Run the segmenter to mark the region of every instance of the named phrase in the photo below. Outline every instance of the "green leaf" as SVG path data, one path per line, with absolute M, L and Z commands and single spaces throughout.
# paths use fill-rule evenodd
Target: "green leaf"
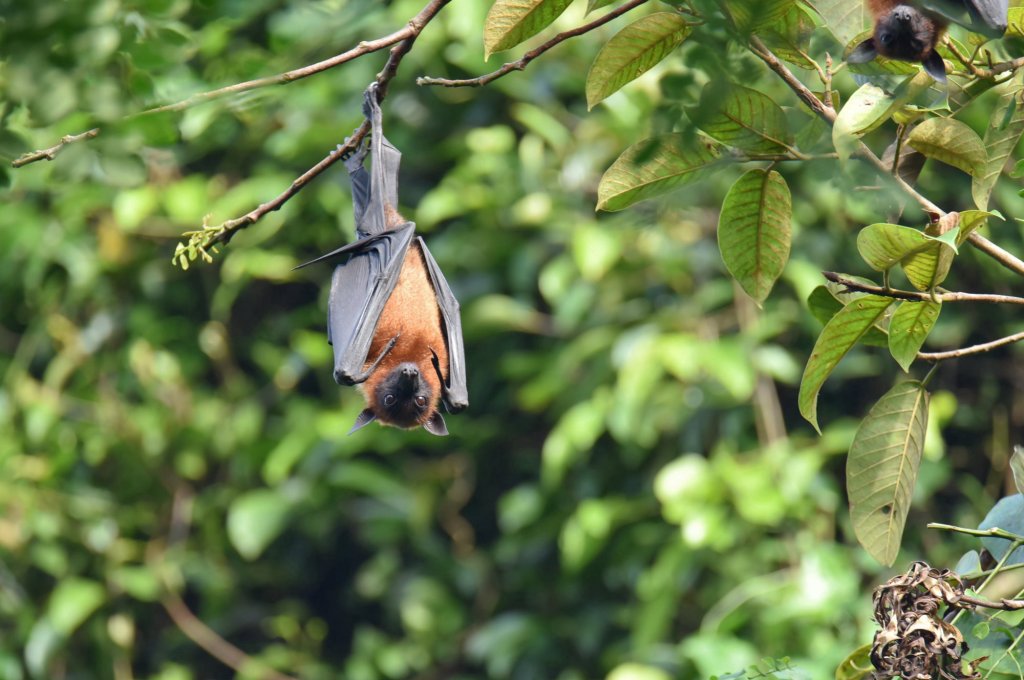
M 597 209 L 609 211 L 621 210 L 637 202 L 663 194 L 676 188 L 702 178 L 709 166 L 717 160 L 720 152 L 718 145 L 681 133 L 673 133 L 638 142 L 627 148 L 604 174 L 599 184 Z
M 94 581 L 78 578 L 70 578 L 59 581 L 50 597 L 47 612 L 47 618 L 55 631 L 66 637 L 76 630 L 105 601 L 106 591 L 102 585 Z
M 653 67 L 681 44 L 691 32 L 691 28 L 681 15 L 670 12 L 660 12 L 646 16 L 623 28 L 606 43 L 596 57 L 587 75 L 586 94 L 589 109 Z
M 694 124 L 714 139 L 753 154 L 772 154 L 786 151 L 792 141 L 784 112 L 772 99 L 755 90 L 735 85 L 723 86 L 709 82 L 703 89 L 698 106 L 687 108 L 686 113 Z
M 870 659 L 870 653 L 873 645 L 870 643 L 866 643 L 849 654 L 840 664 L 837 668 L 835 674 L 835 680 L 863 680 L 873 674 L 874 668 Z
M 991 116 L 989 125 L 984 136 L 984 144 L 987 155 L 987 160 L 983 167 L 974 177 L 972 184 L 972 196 L 977 207 L 982 210 L 987 209 L 991 193 L 1003 169 L 1008 157 L 1024 132 L 1024 71 L 1018 69 L 1010 80 L 1004 87 L 1000 99 Z
M 785 13 L 770 24 L 759 31 L 759 35 L 769 49 L 781 59 L 789 63 L 804 69 L 815 70 L 815 64 L 806 53 L 809 37 L 814 29 L 814 24 L 803 6 L 794 4 L 787 9 Z
M 724 201 L 718 225 L 718 241 L 723 260 L 728 270 L 746 292 L 759 303 L 765 300 L 785 266 L 790 253 L 792 208 L 790 191 L 783 177 L 775 171 L 756 169 L 743 174 L 732 186 Z
M 936 117 L 926 120 L 914 128 L 907 140 L 909 145 L 926 156 L 935 159 L 959 169 L 972 176 L 977 174 L 985 166 L 987 155 L 981 139 L 968 125 L 951 118 Z
M 1010 465 L 1018 492 L 1024 494 L 1024 448 L 1015 445 L 1010 461 Z
M 588 0 L 588 5 L 586 10 L 586 14 L 589 14 L 594 11 L 601 8 L 612 4 L 616 0 Z
M 747 33 L 755 31 L 770 25 L 782 18 L 795 3 L 795 0 L 759 0 L 755 3 L 748 0 L 724 0 L 723 4 L 734 25 L 740 32 Z
M 824 325 L 847 304 L 853 300 L 863 297 L 868 293 L 853 291 L 848 291 L 841 285 L 830 282 L 824 285 L 816 287 L 808 297 L 808 307 L 814 317 Z M 888 332 L 881 324 L 877 324 L 860 338 L 859 342 L 865 345 L 880 347 L 888 347 Z M 845 275 L 850 279 L 868 284 L 874 284 L 870 280 L 860 277 Z
M 942 241 L 942 237 L 930 237 L 925 235 L 931 242 L 928 246 L 910 255 L 902 261 L 901 266 L 907 278 L 916 289 L 922 291 L 932 290 L 943 282 L 948 274 L 956 251 L 947 243 Z
M 854 438 L 847 461 L 847 485 L 854 531 L 861 545 L 882 565 L 891 566 L 896 559 L 923 451 L 928 417 L 928 394 L 919 380 L 898 383 L 876 403 L 862 422 Z
M 858 251 L 867 264 L 877 271 L 887 271 L 914 253 L 934 244 L 933 240 L 919 230 L 899 225 L 884 223 L 878 223 L 863 228 L 859 233 L 857 239 Z
M 484 32 L 485 59 L 489 58 L 492 54 L 512 47 L 535 35 L 548 26 L 564 12 L 572 0 L 496 0 L 489 11 L 485 21 Z
M 806 365 L 801 381 L 798 401 L 801 414 L 821 433 L 817 420 L 817 400 L 821 387 L 839 362 L 857 342 L 865 334 L 881 319 L 892 302 L 892 299 L 871 295 L 867 295 L 849 303 L 826 324 L 818 338 Z
M 898 306 L 889 323 L 888 335 L 890 352 L 900 366 L 907 371 L 937 320 L 941 310 L 941 303 L 930 301 L 919 302 L 903 301 Z
M 228 537 L 235 549 L 246 559 L 253 560 L 259 557 L 265 549 L 284 529 L 290 509 L 290 504 L 276 491 L 268 489 L 260 489 L 242 494 L 232 502 L 227 514 L 227 529 Z
M 849 43 L 862 32 L 864 27 L 870 23 L 866 7 L 863 2 L 851 2 L 847 0 L 808 0 L 808 4 L 819 14 L 827 27 L 842 45 Z
M 857 147 L 857 142 L 863 135 L 881 125 L 887 118 L 892 107 L 893 100 L 891 96 L 879 87 L 866 82 L 854 93 L 838 113 L 832 132 L 833 144 L 841 160 L 847 160 Z
M 960 246 L 967 241 L 971 233 L 986 225 L 988 217 L 997 217 L 1000 219 L 1004 219 L 998 211 L 966 210 L 960 212 L 959 231 L 957 236 L 956 245 Z

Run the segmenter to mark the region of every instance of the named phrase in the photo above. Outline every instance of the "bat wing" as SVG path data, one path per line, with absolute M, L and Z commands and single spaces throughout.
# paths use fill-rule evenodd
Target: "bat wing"
M 408 248 L 414 236 L 414 223 L 408 222 L 395 229 L 354 242 L 300 266 L 329 261 L 348 256 L 334 268 L 328 304 L 328 340 L 333 345 L 334 361 L 334 378 L 339 384 L 352 385 L 365 381 L 369 374 L 365 369 L 366 363 L 377 358 L 367 356 L 382 312 L 398 281 Z
M 468 391 L 466 381 L 465 358 L 460 312 L 460 305 L 451 290 L 439 266 L 421 238 L 417 237 L 437 299 L 445 329 L 449 361 L 447 382 L 444 386 L 443 397 L 447 410 L 453 414 L 468 407 Z
M 999 37 L 1006 31 L 1008 21 L 1009 0 L 922 0 L 921 5 L 925 8 L 941 15 L 950 21 L 957 23 L 972 31 L 991 37 Z M 969 16 L 965 20 L 964 13 L 965 8 Z
M 369 203 L 357 220 L 357 229 L 362 234 L 376 234 L 389 230 L 386 206 L 398 207 L 398 176 L 402 154 L 383 136 L 381 108 L 377 99 L 377 88 L 374 83 L 366 92 L 364 102 L 364 111 L 371 122 L 372 128 L 370 145 L 372 162 L 369 181 Z

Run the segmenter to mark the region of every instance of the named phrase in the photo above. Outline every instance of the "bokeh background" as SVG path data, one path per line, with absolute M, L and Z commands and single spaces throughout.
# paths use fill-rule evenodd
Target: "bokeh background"
M 237 217 L 277 194 L 360 123 L 361 92 L 384 63 L 383 52 L 301 81 L 154 116 L 122 117 L 204 90 L 305 65 L 396 29 L 422 8 L 417 0 L 133 0 L 0 2 L 0 546 L 0 679 L 257 679 L 268 666 L 299 678 L 528 678 L 646 680 L 701 678 L 738 670 L 765 657 L 788 657 L 808 678 L 830 678 L 838 661 L 871 638 L 870 591 L 888 575 L 857 546 L 849 527 L 843 483 L 844 455 L 859 420 L 901 373 L 880 349 L 857 350 L 843 362 L 820 399 L 821 438 L 796 414 L 796 386 L 819 327 L 803 303 L 825 269 L 869 275 L 853 247 L 857 228 L 885 218 L 876 178 L 855 163 L 845 170 L 829 160 L 779 166 L 794 192 L 794 256 L 771 299 L 760 310 L 729 281 L 714 242 L 718 205 L 744 166 L 725 163 L 709 180 L 619 214 L 594 214 L 596 187 L 602 172 L 626 146 L 654 132 L 692 128 L 685 113 L 708 80 L 741 78 L 802 117 L 795 99 L 764 67 L 709 26 L 650 74 L 588 113 L 582 90 L 589 62 L 622 21 L 559 47 L 529 67 L 482 89 L 417 88 L 417 75 L 471 76 L 501 65 L 482 61 L 483 0 L 456 0 L 427 28 L 402 66 L 384 106 L 388 137 L 404 152 L 400 208 L 416 221 L 462 303 L 472 408 L 448 419 L 450 438 L 373 427 L 345 436 L 362 404 L 358 392 L 333 384 L 324 327 L 329 271 L 291 267 L 351 239 L 353 224 L 347 180 L 340 165 L 221 249 L 214 262 L 180 270 L 170 260 L 182 232 Z M 916 557 L 950 567 L 971 541 L 923 529 L 930 519 L 975 525 L 1007 488 L 1006 457 L 1024 419 L 1021 365 L 1010 349 L 944 367 L 934 379 L 931 430 L 898 569 Z M 947 348 L 1013 331 L 1013 313 L 991 307 L 944 309 L 931 346 Z M 963 290 L 1014 291 L 1010 278 L 968 250 L 946 285 Z M 921 190 L 948 210 L 969 207 L 968 181 L 928 167 Z M 199 620 L 251 658 L 238 674 L 185 636 Z M 101 137 L 66 148 L 56 160 L 13 170 L 9 160 L 99 124 Z M 1020 228 L 1012 221 L 994 228 L 992 238 L 1021 253 Z M 982 131 L 992 102 L 983 98 L 964 118 Z M 813 56 L 839 49 L 821 30 L 811 38 Z M 804 131 L 807 148 L 829 149 L 825 129 Z M 995 199 L 1012 216 L 1017 188 L 1003 185 Z M 559 29 L 583 22 L 580 3 L 558 20 Z M 836 83 L 847 95 L 855 85 L 844 73 Z

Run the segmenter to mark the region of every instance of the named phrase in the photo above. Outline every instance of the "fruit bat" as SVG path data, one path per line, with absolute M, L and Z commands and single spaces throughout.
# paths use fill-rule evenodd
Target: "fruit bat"
M 972 31 L 991 37 L 999 37 L 1005 32 L 1008 22 L 1008 0 L 864 0 L 873 20 L 873 36 L 860 43 L 846 60 L 851 63 L 865 63 L 879 55 L 893 59 L 922 63 L 926 71 L 938 81 L 946 82 L 945 64 L 935 49 L 949 24 L 957 23 Z
M 357 240 L 296 268 L 324 262 L 335 263 L 328 303 L 327 335 L 334 352 L 334 379 L 340 385 L 360 385 L 367 407 L 359 414 L 350 434 L 373 421 L 405 429 L 420 426 L 436 436 L 449 434 L 439 408 L 441 402 L 451 414 L 469 406 L 459 304 L 423 239 L 415 235 L 415 225 L 397 213 L 397 182 L 401 153 L 384 138 L 376 84 L 372 84 L 365 94 L 364 111 L 371 124 L 369 145 L 364 142 L 345 161 L 352 185 Z M 363 163 L 368 152 L 371 157 L 371 170 L 368 174 Z

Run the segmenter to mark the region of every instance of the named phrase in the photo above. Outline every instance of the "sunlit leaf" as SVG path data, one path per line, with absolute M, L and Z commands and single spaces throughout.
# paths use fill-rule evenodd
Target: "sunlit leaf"
M 1024 132 L 1024 70 L 1018 69 L 1010 80 L 1004 87 L 997 105 L 989 118 L 990 123 L 984 134 L 984 144 L 987 156 L 987 160 L 982 169 L 975 174 L 972 186 L 972 196 L 977 207 L 982 210 L 987 209 L 991 193 L 1006 163 L 1008 157 Z
M 70 578 L 58 582 L 49 600 L 47 617 L 54 630 L 65 636 L 69 635 L 81 625 L 105 600 L 105 589 L 101 584 L 94 581 L 78 578 Z
M 841 109 L 833 126 L 833 144 L 841 159 L 847 159 L 857 147 L 857 141 L 865 134 L 882 124 L 889 115 L 893 101 L 891 96 L 879 87 L 866 82 L 855 92 Z
M 888 331 L 889 347 L 892 355 L 902 368 L 907 371 L 937 320 L 941 310 L 941 303 L 930 301 L 916 302 L 904 301 L 899 303 L 890 321 Z
M 571 3 L 572 0 L 496 0 L 487 15 L 484 28 L 484 36 L 485 58 L 489 58 L 493 53 L 510 48 L 535 35 L 556 20 Z
M 976 175 L 986 162 L 987 156 L 981 138 L 968 126 L 961 122 L 951 118 L 934 117 L 926 120 L 914 128 L 907 140 L 910 146 L 927 156 L 957 168 L 971 175 Z
M 858 428 L 847 459 L 847 490 L 849 495 L 853 528 L 859 542 L 880 563 L 889 567 L 896 559 L 917 476 L 926 434 L 928 414 L 928 393 L 919 381 L 908 381 L 897 384 L 873 406 Z
M 808 4 L 821 16 L 827 27 L 836 37 L 841 44 L 845 45 L 854 39 L 870 23 L 866 5 L 861 2 L 851 2 L 847 0 L 808 0 Z
M 858 233 L 857 242 L 858 251 L 867 264 L 877 271 L 887 271 L 912 254 L 935 243 L 919 230 L 904 226 L 884 223 L 879 223 L 865 227 Z
M 683 17 L 673 12 L 658 12 L 644 17 L 625 27 L 606 43 L 596 57 L 587 75 L 586 90 L 588 109 L 592 107 L 650 69 L 662 60 L 683 42 L 692 30 Z
M 833 317 L 823 329 L 816 342 L 805 368 L 801 381 L 798 401 L 801 414 L 820 432 L 817 419 L 817 400 L 821 387 L 839 362 L 852 348 L 862 336 L 866 333 L 883 317 L 891 303 L 892 299 L 871 295 L 867 295 L 851 302 Z
M 739 86 L 722 86 L 710 83 L 703 88 L 699 105 L 687 109 L 687 115 L 696 126 L 718 141 L 754 154 L 767 154 L 784 152 L 792 142 L 792 137 L 783 111 L 772 99 L 758 91 Z
M 604 174 L 598 188 L 598 209 L 609 211 L 621 210 L 635 203 L 670 191 L 678 187 L 702 178 L 710 166 L 719 156 L 719 147 L 714 144 L 679 132 L 641 141 L 627 148 Z
M 725 198 L 718 223 L 718 243 L 726 267 L 745 291 L 758 302 L 764 301 L 784 268 L 790 253 L 792 209 L 790 191 L 784 179 L 778 172 L 756 169 L 747 172 L 736 181 Z
M 1016 487 L 1021 494 L 1024 494 L 1024 447 L 1016 446 L 1010 460 L 1010 467 L 1012 471 Z
M 290 507 L 278 492 L 268 489 L 259 489 L 245 493 L 235 499 L 229 509 L 227 519 L 227 535 L 232 544 L 244 558 L 251 560 L 256 559 L 284 528 Z
M 873 674 L 875 669 L 870 659 L 870 654 L 872 647 L 872 643 L 866 643 L 849 654 L 840 664 L 837 668 L 835 674 L 835 680 L 863 680 Z

